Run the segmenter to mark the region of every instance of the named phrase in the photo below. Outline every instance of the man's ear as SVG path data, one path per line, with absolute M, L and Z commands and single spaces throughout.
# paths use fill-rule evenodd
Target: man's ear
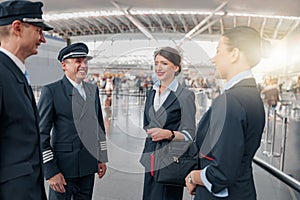
M 24 26 L 21 21 L 17 20 L 16 20 L 12 22 L 12 25 L 11 23 L 13 33 L 18 36 L 21 36 L 22 31 L 23 33 Z
M 239 59 L 240 53 L 240 52 L 238 48 L 234 48 L 231 53 L 231 59 L 232 63 L 234 63 Z
M 64 72 L 66 68 L 66 63 L 63 61 L 62 60 L 61 65 Z

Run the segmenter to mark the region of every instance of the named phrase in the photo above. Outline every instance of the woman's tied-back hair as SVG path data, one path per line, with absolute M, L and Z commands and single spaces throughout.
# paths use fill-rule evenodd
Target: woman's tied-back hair
M 264 40 L 260 37 L 260 36 L 259 32 L 254 29 L 254 28 L 246 26 L 237 26 L 225 32 L 225 33 L 222 35 L 228 39 L 227 44 L 229 48 L 230 52 L 231 51 L 235 48 L 239 49 L 242 53 L 243 52 L 247 59 L 251 67 L 253 67 L 260 62 L 261 57 L 266 53 L 262 51 L 264 50 L 261 45 L 263 45 L 268 42 Z
M 162 56 L 168 60 L 169 61 L 173 63 L 174 65 L 179 67 L 179 69 L 175 74 L 176 77 L 181 71 L 181 56 L 179 52 L 179 51 L 174 48 L 170 47 L 163 47 L 158 50 L 154 52 L 154 58 L 158 55 Z

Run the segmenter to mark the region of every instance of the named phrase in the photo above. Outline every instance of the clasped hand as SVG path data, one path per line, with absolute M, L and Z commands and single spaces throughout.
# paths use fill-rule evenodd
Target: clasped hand
M 169 135 L 165 133 L 164 129 L 158 128 L 150 128 L 152 129 L 147 129 L 146 133 L 150 136 L 151 136 L 153 142 L 154 141 L 156 142 L 164 139 L 167 139 Z
M 65 193 L 66 191 L 64 186 L 67 185 L 67 184 L 63 175 L 61 174 L 63 173 L 59 173 L 49 179 L 48 182 L 52 190 L 54 190 L 56 192 Z

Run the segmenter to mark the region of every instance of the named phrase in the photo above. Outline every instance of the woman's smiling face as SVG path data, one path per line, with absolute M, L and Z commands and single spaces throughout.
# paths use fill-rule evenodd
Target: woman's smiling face
M 158 79 L 163 82 L 169 82 L 173 80 L 175 76 L 175 71 L 176 73 L 179 69 L 179 67 L 174 65 L 173 63 L 168 60 L 164 57 L 158 54 L 155 58 L 155 72 L 157 76 Z

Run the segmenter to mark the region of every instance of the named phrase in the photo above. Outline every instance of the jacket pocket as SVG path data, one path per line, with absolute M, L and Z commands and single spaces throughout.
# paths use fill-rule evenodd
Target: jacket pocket
M 12 179 L 27 175 L 32 173 L 33 171 L 32 165 L 28 162 L 25 162 L 21 163 L 4 167 L 0 169 L 0 183 L 2 183 Z
M 72 143 L 56 143 L 54 146 L 54 151 L 61 152 L 69 152 L 73 151 L 73 148 Z

